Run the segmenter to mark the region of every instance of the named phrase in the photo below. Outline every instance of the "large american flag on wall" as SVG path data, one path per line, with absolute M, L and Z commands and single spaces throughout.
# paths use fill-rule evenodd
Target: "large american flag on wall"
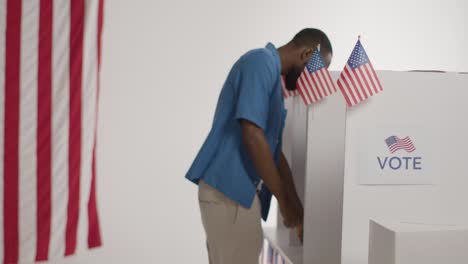
M 0 257 L 4 263 L 28 263 L 71 255 L 82 249 L 100 246 L 101 241 L 96 198 L 96 149 L 97 105 L 99 89 L 99 74 L 101 51 L 101 38 L 103 19 L 103 0 L 0 0 L 0 196 L 2 200 L 0 204 Z

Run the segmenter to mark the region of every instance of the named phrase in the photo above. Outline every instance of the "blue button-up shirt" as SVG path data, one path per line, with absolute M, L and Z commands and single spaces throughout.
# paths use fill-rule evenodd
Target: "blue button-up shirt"
M 284 100 L 281 87 L 281 63 L 278 51 L 271 42 L 265 48 L 250 51 L 244 55 L 235 63 L 230 72 L 220 94 L 211 130 L 187 174 L 186 178 L 197 184 L 201 178 L 209 185 L 221 192 L 226 196 L 246 208 L 250 208 L 256 193 L 256 188 L 260 180 L 242 140 L 240 120 L 245 119 L 254 123 L 263 130 L 277 165 L 281 153 L 282 137 L 287 112 L 284 106 Z M 262 218 L 266 220 L 270 206 L 271 194 L 264 185 L 259 193 L 262 209 Z

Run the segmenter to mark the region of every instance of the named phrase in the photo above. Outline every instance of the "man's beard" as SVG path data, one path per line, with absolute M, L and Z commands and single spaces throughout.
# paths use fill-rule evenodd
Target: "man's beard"
M 292 91 L 296 90 L 297 86 L 296 85 L 298 79 L 302 73 L 303 69 L 299 67 L 294 66 L 286 75 L 285 77 L 285 81 L 286 89 Z

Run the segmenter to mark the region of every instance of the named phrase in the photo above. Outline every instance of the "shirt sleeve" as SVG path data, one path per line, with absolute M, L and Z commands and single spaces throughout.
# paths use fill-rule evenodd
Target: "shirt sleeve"
M 244 62 L 240 71 L 240 79 L 238 83 L 238 93 L 235 116 L 236 120 L 245 119 L 255 124 L 263 130 L 265 131 L 267 125 L 269 110 L 269 103 L 272 86 L 272 75 L 268 65 L 267 60 L 262 60 L 261 58 L 256 60 L 251 59 Z

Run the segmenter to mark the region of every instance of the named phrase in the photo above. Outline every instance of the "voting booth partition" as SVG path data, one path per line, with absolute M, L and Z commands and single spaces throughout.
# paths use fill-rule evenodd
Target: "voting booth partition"
M 427 261 L 422 254 L 425 250 L 453 256 L 459 253 L 450 263 L 468 263 L 467 256 L 460 251 L 468 252 L 468 233 L 465 227 L 468 222 L 468 166 L 466 166 L 468 154 L 468 119 L 468 75 L 458 73 L 377 71 L 384 90 L 361 104 L 348 109 L 343 97 L 339 92 L 307 108 L 298 96 L 285 100 L 288 113 L 284 135 L 284 151 L 290 163 L 298 192 L 304 204 L 305 213 L 303 246 L 298 240 L 295 231 L 284 227 L 279 212 L 277 228 L 265 228 L 266 250 L 275 251 L 282 261 L 277 263 L 309 264 L 417 263 Z M 387 229 L 383 223 L 394 223 L 393 227 L 403 226 L 409 240 L 397 239 L 399 230 L 395 229 L 395 236 L 382 236 L 379 227 Z M 423 232 L 436 232 L 449 230 L 453 236 L 444 236 L 445 245 L 453 245 L 452 250 L 437 249 L 442 245 L 431 240 L 441 240 L 440 236 Z M 416 243 L 408 243 L 418 231 L 428 244 L 417 247 Z M 339 72 L 331 72 L 336 81 Z M 398 256 L 406 254 L 408 262 Z M 263 252 L 267 261 L 268 252 Z

